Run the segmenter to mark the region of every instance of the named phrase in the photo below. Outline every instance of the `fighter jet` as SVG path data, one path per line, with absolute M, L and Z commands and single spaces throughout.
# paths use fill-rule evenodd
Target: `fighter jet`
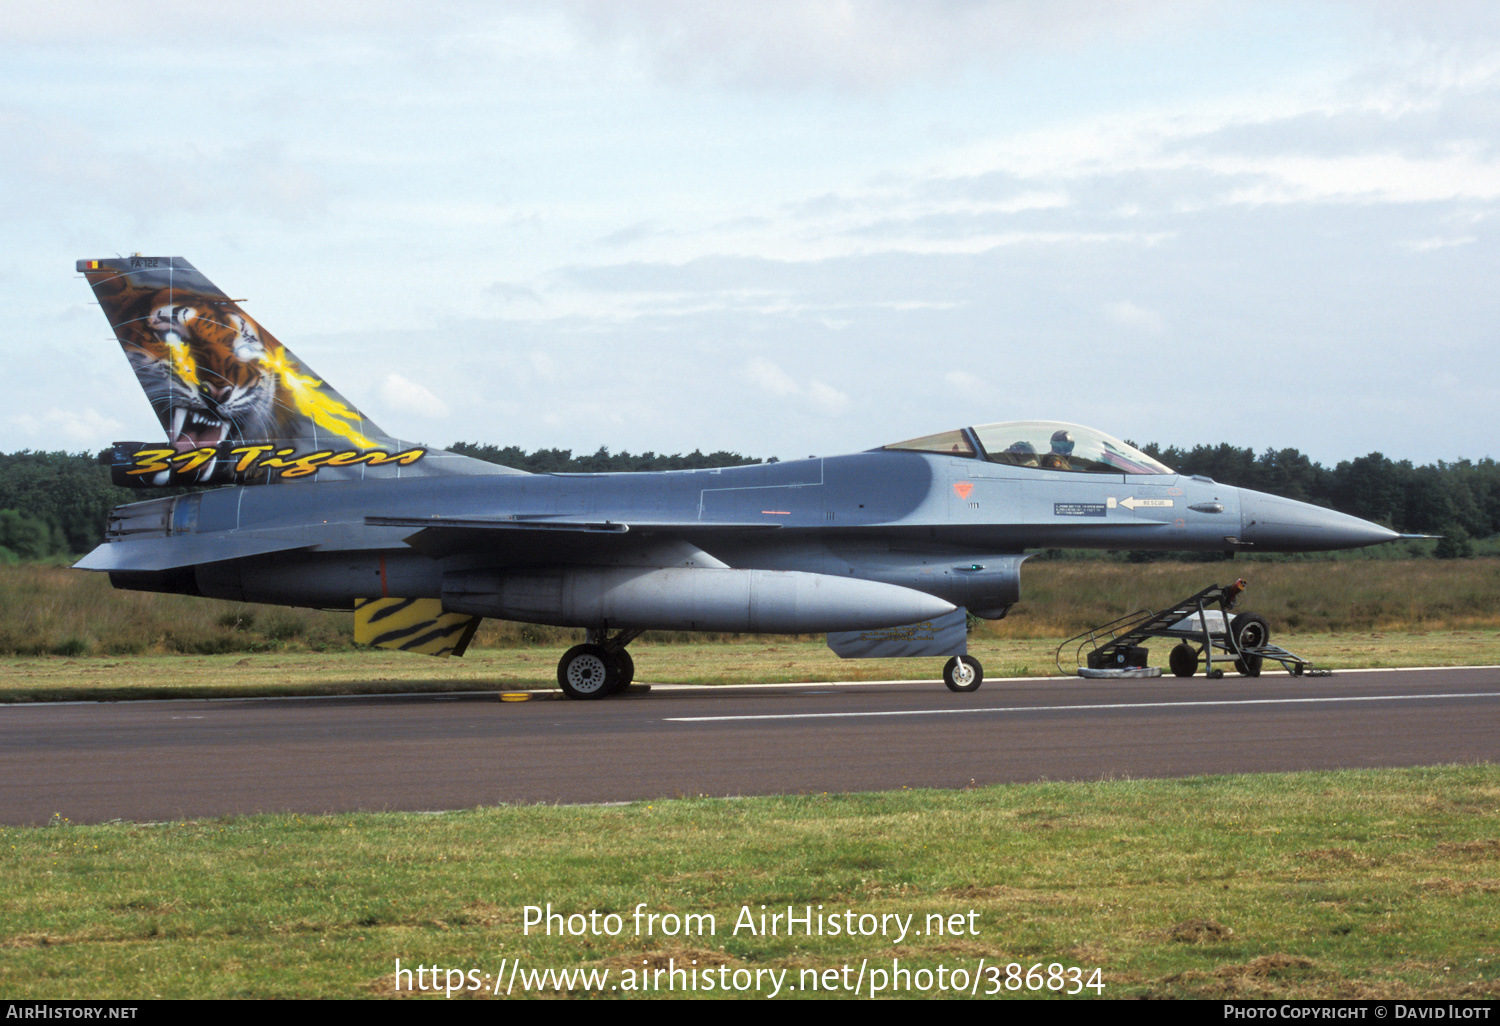
M 627 645 L 647 629 L 823 634 L 841 655 L 949 654 L 944 680 L 956 692 L 978 688 L 983 670 L 965 650 L 965 615 L 998 620 L 1018 601 L 1026 550 L 1055 547 L 1140 550 L 1305 551 L 1368 546 L 1399 537 L 1381 526 L 1323 508 L 1177 473 L 1118 438 L 1079 425 L 1030 421 L 960 427 L 847 455 L 709 470 L 599 474 L 529 474 L 387 435 L 184 259 L 135 257 L 78 261 L 167 435 L 166 443 L 115 443 L 112 472 L 116 482 L 140 486 L 215 485 L 219 487 L 119 506 L 111 513 L 105 541 L 76 566 L 109 574 L 114 587 L 263 603 L 354 610 L 356 641 L 435 655 L 461 655 L 484 617 L 585 629 L 586 641 L 562 655 L 556 676 L 568 697 L 593 700 L 621 691 L 635 676 Z

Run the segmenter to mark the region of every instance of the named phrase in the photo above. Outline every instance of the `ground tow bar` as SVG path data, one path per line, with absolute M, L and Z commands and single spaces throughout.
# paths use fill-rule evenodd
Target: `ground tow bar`
M 1207 677 L 1222 678 L 1224 670 L 1215 666 L 1215 652 L 1220 663 L 1231 662 L 1238 673 L 1251 677 L 1258 676 L 1266 659 L 1281 663 L 1292 676 L 1330 676 L 1332 670 L 1315 668 L 1310 662 L 1270 642 L 1270 628 L 1265 618 L 1253 613 L 1230 614 L 1247 584 L 1242 578 L 1227 586 L 1212 585 L 1161 611 L 1141 609 L 1070 638 L 1060 644 L 1054 657 L 1060 673 L 1074 673 L 1063 666 L 1062 653 L 1072 648 L 1077 675 L 1087 677 L 1136 677 L 1161 675 L 1161 671 L 1146 665 L 1148 651 L 1141 643 L 1152 637 L 1177 640 L 1169 655 L 1169 667 L 1174 676 L 1191 677 L 1203 661 Z

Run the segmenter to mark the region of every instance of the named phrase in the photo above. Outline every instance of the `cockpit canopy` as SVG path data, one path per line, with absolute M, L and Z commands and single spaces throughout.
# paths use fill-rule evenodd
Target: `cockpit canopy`
M 1091 428 L 1059 422 L 1017 421 L 963 428 L 884 446 L 884 450 L 922 452 L 985 460 L 994 463 L 1048 470 L 1084 473 L 1137 474 L 1175 474 L 1172 470 L 1128 444 Z

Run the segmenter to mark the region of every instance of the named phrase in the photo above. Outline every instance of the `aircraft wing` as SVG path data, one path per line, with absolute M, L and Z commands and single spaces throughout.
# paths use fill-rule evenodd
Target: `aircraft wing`
M 644 520 L 618 521 L 592 521 L 563 517 L 448 517 L 435 515 L 430 517 L 399 517 L 365 516 L 365 522 L 372 526 L 408 527 L 439 530 L 452 529 L 626 533 L 632 530 L 666 532 L 689 531 L 699 532 L 776 530 L 783 526 L 779 523 L 756 522 L 648 521 Z
M 612 557 L 636 543 L 656 543 L 665 538 L 705 546 L 714 539 L 761 534 L 782 530 L 783 523 L 633 519 L 621 521 L 552 515 L 518 517 L 504 516 L 440 516 L 420 517 L 367 515 L 363 520 L 367 526 L 409 528 L 415 532 L 402 539 L 413 549 L 432 558 L 471 553 L 520 562 L 586 562 L 599 557 Z M 1146 533 L 1166 527 L 1161 522 L 1145 521 L 1118 525 Z M 1070 524 L 1054 525 L 1062 529 L 1091 526 Z M 927 526 L 907 529 L 927 533 Z
M 625 540 L 625 534 L 681 536 L 773 531 L 782 528 L 780 523 L 751 522 L 739 523 L 684 521 L 606 521 L 559 517 L 389 517 L 372 515 L 364 518 L 368 526 L 413 528 L 415 532 L 404 539 L 413 549 L 435 558 L 465 552 L 495 553 L 513 549 L 538 559 L 557 546 L 571 561 L 588 552 L 607 551 Z

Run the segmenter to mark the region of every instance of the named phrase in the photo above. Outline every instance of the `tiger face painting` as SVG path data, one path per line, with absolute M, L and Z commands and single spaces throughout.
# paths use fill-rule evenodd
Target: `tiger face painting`
M 280 349 L 280 343 L 264 335 L 254 321 L 232 305 L 180 293 L 154 295 L 131 338 L 121 340 L 141 385 L 168 434 L 170 446 L 182 452 L 223 443 L 282 437 L 289 427 L 277 394 L 278 380 L 268 360 L 271 349 Z
M 80 262 L 78 269 L 85 274 L 167 436 L 167 448 L 138 445 L 127 474 L 132 483 L 144 485 L 244 483 L 304 479 L 315 472 L 326 479 L 359 477 L 388 462 L 397 473 L 419 456 L 396 462 L 399 446 L 241 309 L 235 302 L 180 258 L 134 257 Z M 146 473 L 135 457 L 154 469 Z

